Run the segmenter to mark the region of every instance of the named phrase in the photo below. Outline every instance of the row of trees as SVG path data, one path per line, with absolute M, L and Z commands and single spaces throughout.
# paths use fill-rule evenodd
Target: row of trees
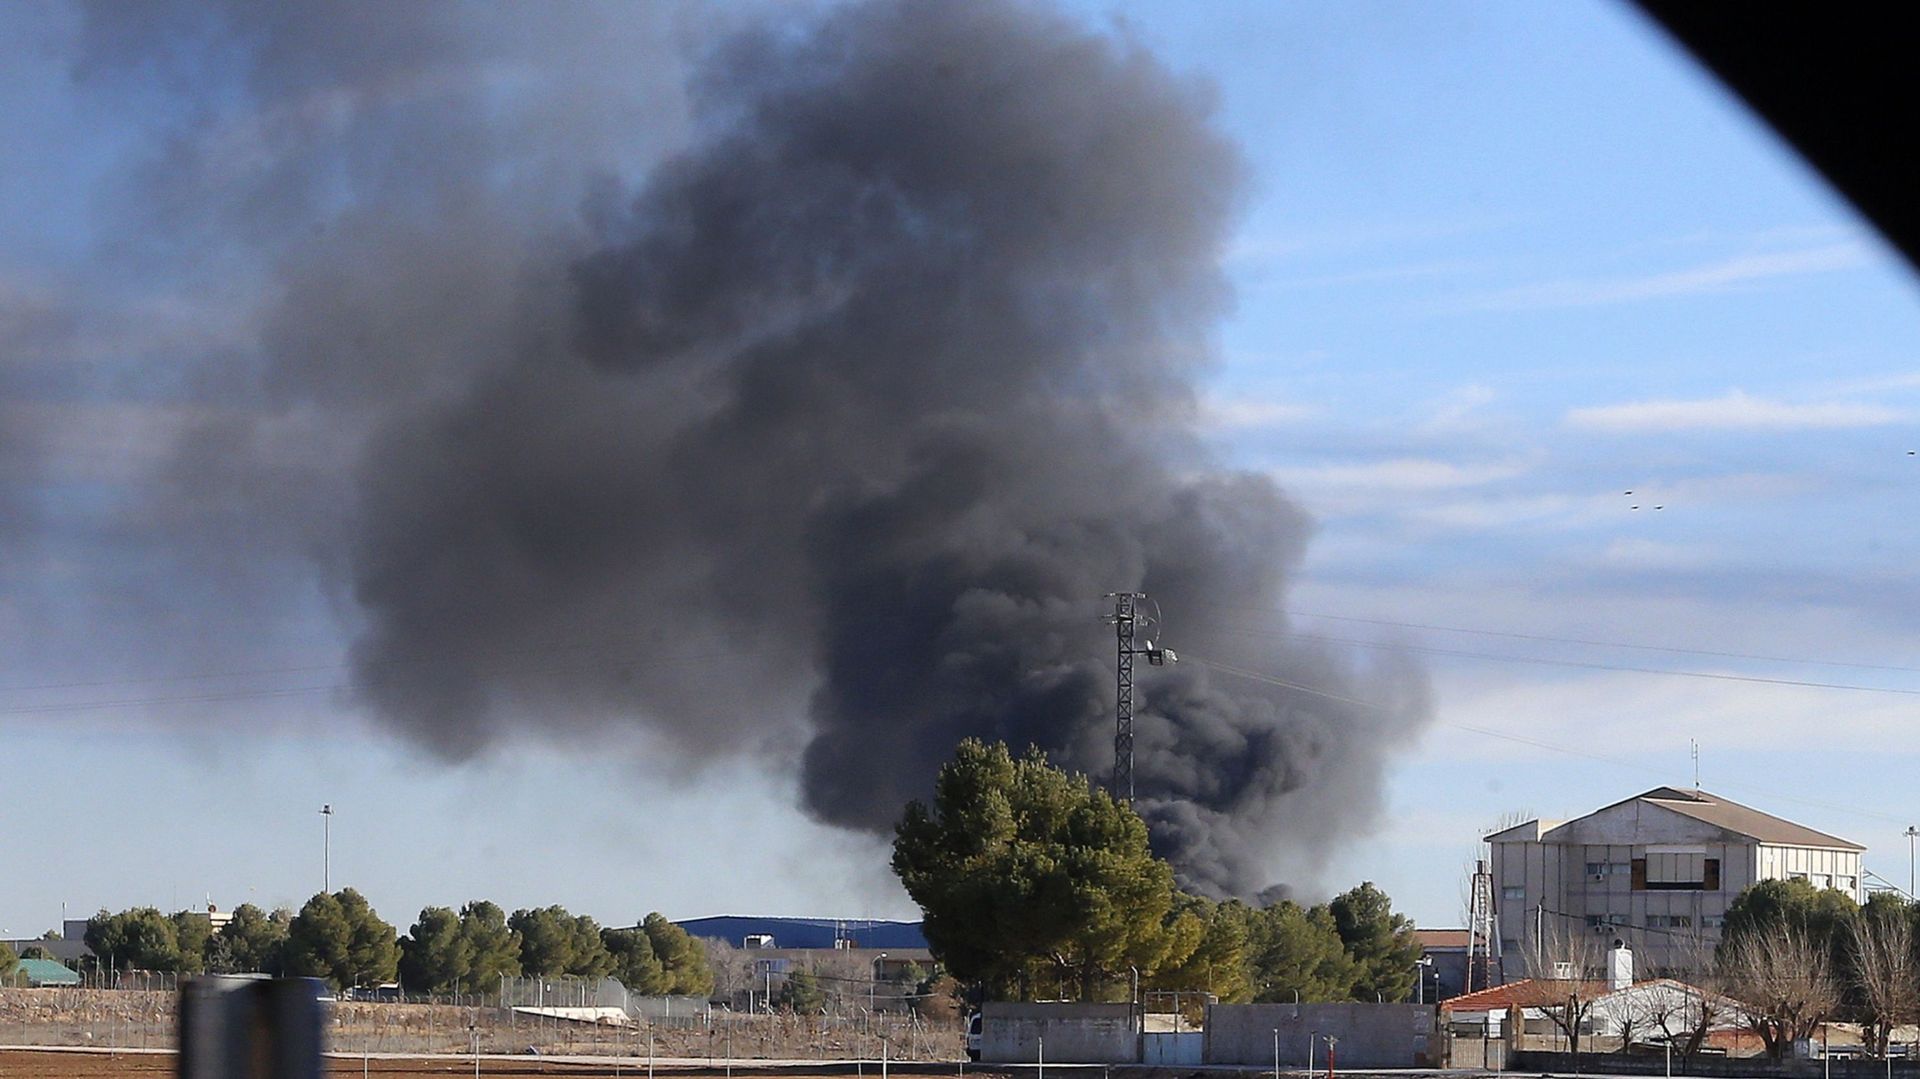
M 1894 1028 L 1920 1021 L 1920 907 L 1891 893 L 1877 893 L 1862 905 L 1838 890 L 1818 890 L 1805 881 L 1762 881 L 1743 892 L 1729 908 L 1724 938 L 1716 956 L 1716 972 L 1730 995 L 1741 1001 L 1771 1055 L 1782 1056 L 1795 1040 L 1808 1038 L 1823 1021 L 1838 1019 L 1860 1023 L 1868 1051 L 1885 1058 Z
M 338 988 L 376 985 L 399 980 L 411 991 L 432 993 L 485 990 L 507 975 L 616 977 L 631 990 L 645 994 L 680 993 L 704 995 L 713 983 L 702 945 L 656 912 L 635 929 L 603 929 L 591 917 L 573 915 L 560 906 L 517 910 L 510 916 L 491 901 L 472 901 L 461 908 L 427 907 L 404 937 L 380 917 L 355 889 L 316 894 L 296 913 L 283 908 L 269 913 L 251 904 L 242 904 L 216 933 L 207 914 L 191 910 L 168 915 L 150 907 L 100 913 L 88 921 L 85 943 L 109 967 L 192 973 L 259 972 L 323 978 Z
M 1715 1027 L 1741 1026 L 1758 1035 L 1770 1057 L 1779 1058 L 1829 1020 L 1860 1023 L 1867 1051 L 1885 1058 L 1894 1028 L 1920 1021 L 1920 907 L 1889 893 L 1876 894 L 1864 906 L 1845 893 L 1796 880 L 1769 880 L 1752 885 L 1733 900 L 1717 947 L 1699 937 L 1690 953 L 1682 937 L 1669 944 L 1675 966 L 1690 985 L 1667 984 L 1643 989 L 1608 1016 L 1624 1042 L 1641 1035 L 1658 1035 L 1687 1060 Z M 1586 980 L 1601 967 L 1603 937 L 1556 920 L 1533 934 L 1525 960 L 1529 976 L 1553 983 L 1555 1002 L 1541 1009 L 1575 1051 L 1605 992 L 1604 984 Z
M 938 960 L 958 979 L 979 983 L 991 997 L 1075 996 L 1088 1000 L 1124 998 L 1136 976 L 1147 990 L 1205 990 L 1225 1001 L 1405 1000 L 1412 990 L 1419 951 L 1409 920 L 1394 913 L 1387 896 L 1368 882 L 1323 905 L 1305 907 L 1286 901 L 1258 908 L 1236 901 L 1216 902 L 1180 891 L 1169 864 L 1151 853 L 1146 825 L 1134 811 L 1087 780 L 1053 766 L 1035 749 L 1016 759 L 1004 745 L 967 740 L 940 772 L 931 803 L 911 803 L 897 827 L 892 867 L 925 914 L 925 932 Z

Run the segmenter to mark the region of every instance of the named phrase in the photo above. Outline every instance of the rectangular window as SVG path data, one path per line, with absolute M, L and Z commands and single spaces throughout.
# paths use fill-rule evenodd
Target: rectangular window
M 1703 889 L 1710 891 L 1718 891 L 1720 887 L 1720 860 L 1716 858 L 1708 858 L 1704 860 Z
M 1647 858 L 1638 858 L 1631 861 L 1631 889 L 1636 891 L 1645 890 L 1647 886 Z
M 1825 874 L 1812 874 L 1809 882 L 1812 883 L 1815 888 L 1824 890 L 1831 887 L 1832 882 L 1830 877 Z
M 1703 928 L 1711 928 L 1716 929 L 1723 928 L 1725 924 L 1725 915 L 1703 915 L 1701 919 L 1701 924 Z
M 1524 886 L 1516 885 L 1504 886 L 1501 895 L 1502 899 L 1512 901 L 1524 901 L 1526 897 L 1526 891 Z
M 1585 916 L 1585 924 L 1590 928 L 1598 928 L 1604 924 L 1602 916 L 1597 914 L 1589 914 Z
M 1606 868 L 1606 863 L 1602 862 L 1587 862 L 1585 865 L 1585 872 L 1590 876 L 1599 876 L 1604 875 Z
M 1708 859 L 1698 850 L 1657 850 L 1650 850 L 1645 861 L 1646 885 L 1647 890 L 1703 890 L 1706 886 Z M 1714 874 L 1717 886 L 1718 867 L 1715 859 Z
M 1842 875 L 1834 877 L 1834 887 L 1848 894 L 1853 894 L 1856 890 L 1856 882 L 1854 877 Z

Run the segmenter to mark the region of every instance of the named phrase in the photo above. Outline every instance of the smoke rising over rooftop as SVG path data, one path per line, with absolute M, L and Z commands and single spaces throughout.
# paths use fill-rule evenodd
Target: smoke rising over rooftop
M 692 758 L 759 753 L 799 768 L 805 810 L 830 823 L 882 833 L 968 734 L 1037 746 L 1098 777 L 1111 765 L 1112 637 L 1097 621 L 1103 592 L 1139 587 L 1159 600 L 1181 652 L 1246 664 L 1382 708 L 1177 668 L 1142 674 L 1137 725 L 1139 806 L 1188 885 L 1218 894 L 1254 894 L 1284 873 L 1310 873 L 1336 842 L 1370 823 L 1389 750 L 1425 719 L 1424 678 L 1390 660 L 1372 668 L 1285 635 L 1278 613 L 1312 528 L 1270 479 L 1219 467 L 1201 445 L 1194 394 L 1230 298 L 1219 265 L 1244 179 L 1236 151 L 1211 126 L 1209 93 L 1129 43 L 1026 3 L 854 4 L 711 36 L 668 8 L 564 8 L 563 25 L 475 32 L 463 8 L 408 5 L 403 24 L 364 28 L 237 9 L 214 31 L 195 18 L 95 41 L 97 64 L 187 38 L 248 53 L 249 129 L 182 142 L 152 208 L 189 234 L 213 214 L 244 218 L 242 248 L 272 270 L 257 329 L 269 413 L 196 433 L 260 467 L 236 470 L 229 496 L 302 539 L 355 629 L 351 652 L 363 704 L 429 751 L 457 760 L 512 736 L 592 738 L 637 724 Z M 263 445 L 304 438 L 324 479 L 291 490 Z M 259 138 L 270 165 L 208 179 L 246 137 Z M 648 25 L 609 35 L 597 24 L 636 19 Z M 679 57 L 697 56 L 680 98 Z

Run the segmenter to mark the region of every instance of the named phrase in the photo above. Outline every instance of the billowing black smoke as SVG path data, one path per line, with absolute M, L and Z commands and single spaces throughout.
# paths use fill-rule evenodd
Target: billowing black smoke
M 1038 746 L 1098 776 L 1112 765 L 1112 635 L 1098 620 L 1104 592 L 1143 588 L 1165 611 L 1167 643 L 1196 658 L 1243 664 L 1326 693 L 1229 679 L 1196 663 L 1142 673 L 1136 782 L 1158 842 L 1194 888 L 1245 895 L 1316 862 L 1375 813 L 1386 754 L 1425 714 L 1423 679 L 1401 668 L 1366 671 L 1280 632 L 1288 578 L 1310 533 L 1307 518 L 1265 477 L 1220 469 L 1200 446 L 1195 389 L 1229 298 L 1219 263 L 1243 186 L 1241 161 L 1211 122 L 1207 88 L 1173 75 L 1138 47 L 1012 1 L 850 4 L 798 22 L 790 12 L 703 53 L 690 82 L 687 133 L 631 186 L 558 172 L 587 212 L 564 226 L 470 174 L 525 164 L 515 141 L 490 137 L 473 100 L 450 127 L 479 132 L 438 156 L 412 153 L 398 179 L 362 185 L 371 195 L 275 255 L 282 292 L 264 329 L 278 399 L 359 430 L 350 509 L 299 508 L 329 538 L 322 560 L 359 626 L 351 652 L 364 702 L 425 747 L 457 759 L 513 734 L 597 737 L 611 726 L 640 723 L 694 757 L 757 752 L 797 764 L 808 812 L 837 825 L 883 832 L 968 734 Z M 435 34 L 419 34 L 423 66 L 450 64 Z

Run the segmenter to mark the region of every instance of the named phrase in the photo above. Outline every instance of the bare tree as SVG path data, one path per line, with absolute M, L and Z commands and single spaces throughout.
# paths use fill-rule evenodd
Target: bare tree
M 814 958 L 814 970 L 832 1001 L 837 1014 L 864 1008 L 868 1005 L 870 984 L 874 969 L 873 963 L 847 951 L 836 951 Z
M 1595 1000 L 1607 992 L 1607 983 L 1593 979 L 1592 973 L 1600 968 L 1602 958 L 1598 935 L 1589 928 L 1569 924 L 1562 918 L 1542 919 L 1525 943 L 1525 965 L 1529 977 L 1543 986 L 1546 997 L 1555 1003 L 1539 1005 L 1539 1009 L 1565 1037 L 1570 1051 L 1579 1054 L 1582 1030 L 1588 1025 Z
M 707 940 L 705 946 L 709 963 L 714 975 L 714 996 L 732 1001 L 735 995 L 751 988 L 754 971 L 754 958 L 750 953 L 721 940 Z
M 1920 1018 L 1920 979 L 1915 966 L 1913 929 L 1905 911 L 1870 910 L 1863 910 L 1848 923 L 1847 943 L 1852 969 L 1853 988 L 1862 1011 L 1862 1035 L 1871 1054 L 1883 1059 L 1887 1056 L 1893 1028 Z
M 1678 966 L 1690 972 L 1690 983 L 1663 980 L 1647 986 L 1641 995 L 1646 1025 L 1660 1033 L 1662 1041 L 1680 1056 L 1684 1071 L 1716 1025 L 1736 1022 L 1735 1007 L 1725 995 L 1725 984 L 1711 947 L 1705 939 L 1696 936 L 1674 946 L 1673 954 Z
M 1841 989 L 1829 948 L 1803 930 L 1780 922 L 1734 936 L 1723 945 L 1723 969 L 1730 993 L 1742 1002 L 1748 1027 L 1761 1037 L 1771 1058 L 1782 1060 L 1795 1041 L 1809 1037 L 1817 1025 L 1835 1012 L 1841 1000 Z

